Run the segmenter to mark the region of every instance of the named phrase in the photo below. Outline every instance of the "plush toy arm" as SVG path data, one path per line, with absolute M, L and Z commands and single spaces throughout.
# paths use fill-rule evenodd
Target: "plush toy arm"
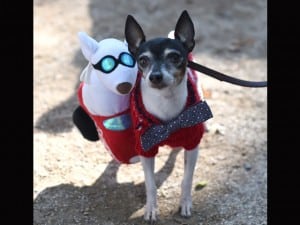
M 81 106 L 78 106 L 73 113 L 72 118 L 75 125 L 79 130 L 85 139 L 89 140 L 90 141 L 98 141 L 99 139 L 98 133 L 95 125 L 93 121 L 90 117 L 84 110 Z

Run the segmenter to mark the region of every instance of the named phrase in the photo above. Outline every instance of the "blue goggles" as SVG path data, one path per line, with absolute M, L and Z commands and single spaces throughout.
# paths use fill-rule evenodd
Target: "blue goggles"
M 92 64 L 95 69 L 99 70 L 104 73 L 109 73 L 113 71 L 118 65 L 119 64 L 121 64 L 128 67 L 134 67 L 136 62 L 132 55 L 126 52 L 121 52 L 117 60 L 114 56 L 110 55 L 104 56 L 96 65 Z

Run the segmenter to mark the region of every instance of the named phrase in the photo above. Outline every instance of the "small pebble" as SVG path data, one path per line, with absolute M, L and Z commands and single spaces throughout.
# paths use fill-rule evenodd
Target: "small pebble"
M 251 170 L 252 166 L 248 163 L 245 163 L 244 166 L 245 170 L 247 171 Z

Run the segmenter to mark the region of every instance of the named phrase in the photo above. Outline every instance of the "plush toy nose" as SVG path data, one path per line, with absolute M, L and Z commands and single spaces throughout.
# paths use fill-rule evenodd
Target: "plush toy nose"
M 120 83 L 117 87 L 118 92 L 122 94 L 127 94 L 131 91 L 132 85 L 131 83 L 127 82 L 122 82 L 124 83 Z

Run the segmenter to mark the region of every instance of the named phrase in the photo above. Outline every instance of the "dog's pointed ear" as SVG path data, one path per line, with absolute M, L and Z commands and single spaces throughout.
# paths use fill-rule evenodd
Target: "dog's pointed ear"
M 79 32 L 78 35 L 78 37 L 80 41 L 80 46 L 83 54 L 85 58 L 89 61 L 91 60 L 92 55 L 96 52 L 98 48 L 98 44 L 97 41 L 92 38 L 85 33 L 83 32 Z
M 178 20 L 176 25 L 174 34 L 175 38 L 182 42 L 185 47 L 187 48 L 188 52 L 191 52 L 193 49 L 195 45 L 194 35 L 195 35 L 193 22 L 192 21 L 187 11 L 185 10 L 184 10 Z
M 130 15 L 128 15 L 126 20 L 125 29 L 125 38 L 128 44 L 128 50 L 135 56 L 139 47 L 141 43 L 145 42 L 145 37 L 144 33 L 142 29 L 135 19 Z

